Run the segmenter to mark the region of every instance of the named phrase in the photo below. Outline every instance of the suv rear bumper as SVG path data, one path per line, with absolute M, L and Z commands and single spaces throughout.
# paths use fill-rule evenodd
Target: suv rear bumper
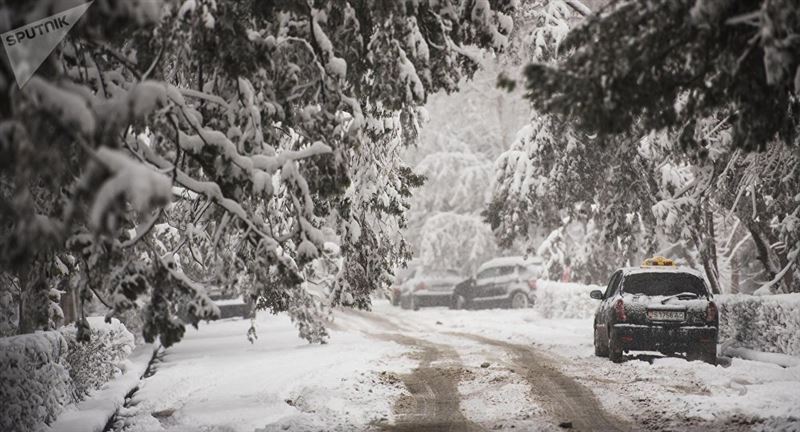
M 716 346 L 718 338 L 718 328 L 711 326 L 657 326 L 626 324 L 617 324 L 612 327 L 619 347 L 626 351 L 651 351 L 674 352 L 687 352 L 691 351 L 716 352 Z
M 452 291 L 437 292 L 425 291 L 419 291 L 412 294 L 418 306 L 422 307 L 435 306 L 449 306 L 452 301 Z

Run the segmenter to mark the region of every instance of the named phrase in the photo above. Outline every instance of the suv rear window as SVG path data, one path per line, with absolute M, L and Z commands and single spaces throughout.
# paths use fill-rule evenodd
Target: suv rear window
M 505 275 L 513 274 L 515 271 L 515 267 L 513 266 L 503 266 L 498 269 L 498 275 L 502 276 Z
M 704 281 L 700 277 L 685 273 L 639 273 L 624 276 L 622 291 L 631 294 L 639 294 L 649 296 L 671 296 L 686 292 L 697 294 L 699 296 L 707 296 L 707 292 Z

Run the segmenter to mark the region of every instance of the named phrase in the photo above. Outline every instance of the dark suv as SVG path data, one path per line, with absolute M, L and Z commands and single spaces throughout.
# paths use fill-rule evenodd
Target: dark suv
M 668 356 L 685 352 L 688 360 L 700 360 L 716 365 L 716 346 L 718 338 L 718 311 L 702 275 L 691 269 L 678 267 L 670 260 L 661 257 L 645 260 L 641 267 L 620 269 L 613 274 L 604 294 L 598 290 L 590 292 L 591 297 L 602 301 L 595 315 L 594 324 L 594 346 L 596 356 L 608 357 L 615 362 L 621 362 L 624 351 L 658 351 Z
M 528 308 L 534 300 L 537 281 L 543 272 L 543 267 L 538 259 L 534 258 L 514 257 L 499 257 L 482 264 L 479 268 L 476 276 L 461 282 L 455 286 L 450 308 L 459 309 L 499 307 L 512 308 Z

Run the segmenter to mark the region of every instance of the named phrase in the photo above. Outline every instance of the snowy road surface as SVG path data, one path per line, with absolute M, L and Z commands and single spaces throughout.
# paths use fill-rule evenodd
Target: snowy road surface
M 529 310 L 453 311 L 437 308 L 415 312 L 400 310 L 380 301 L 373 312 L 336 311 L 330 344 L 318 346 L 303 343 L 286 317 L 263 315 L 256 320 L 260 338 L 253 346 L 244 339 L 249 321 L 229 320 L 212 323 L 187 333 L 185 340 L 166 352 L 121 415 L 127 431 L 340 431 L 363 430 L 386 431 L 473 431 L 496 430 L 534 431 L 579 430 L 682 430 L 713 431 L 766 430 L 800 431 L 800 367 L 786 368 L 734 358 L 717 367 L 681 359 L 638 355 L 619 365 L 593 356 L 590 320 L 546 320 Z

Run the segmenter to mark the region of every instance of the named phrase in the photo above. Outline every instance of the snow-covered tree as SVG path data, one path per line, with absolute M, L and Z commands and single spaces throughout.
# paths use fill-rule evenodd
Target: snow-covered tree
M 461 214 L 450 212 L 439 212 L 428 218 L 421 229 L 419 259 L 433 268 L 458 270 L 466 275 L 474 274 L 478 267 L 484 262 L 494 257 L 496 253 L 496 244 L 491 230 L 480 216 L 471 214 Z
M 521 3 L 514 15 L 514 28 L 506 52 L 497 56 L 481 56 L 482 67 L 471 81 L 464 83 L 459 93 L 449 94 L 439 93 L 431 96 L 425 107 L 429 120 L 422 132 L 419 146 L 407 152 L 406 158 L 416 166 L 415 170 L 426 177 L 425 185 L 416 193 L 413 200 L 407 236 L 417 253 L 438 262 L 425 262 L 429 265 L 461 268 L 467 273 L 474 270 L 471 258 L 456 263 L 437 254 L 423 252 L 431 249 L 431 242 L 440 243 L 449 239 L 454 242 L 448 246 L 442 243 L 441 248 L 448 249 L 485 247 L 486 240 L 479 236 L 470 238 L 474 242 L 466 245 L 457 237 L 447 236 L 443 239 L 431 239 L 430 235 L 440 232 L 439 225 L 450 217 L 468 222 L 477 229 L 476 215 L 482 212 L 490 195 L 493 181 L 492 162 L 512 144 L 515 132 L 530 118 L 530 109 L 520 89 L 509 91 L 497 86 L 498 81 L 516 75 L 521 63 L 531 58 L 551 58 L 558 52 L 558 45 L 566 34 L 568 20 L 583 14 L 576 9 L 586 10 L 580 1 L 545 0 Z M 517 243 L 504 245 L 505 253 L 521 253 Z M 487 257 L 497 248 L 493 247 L 482 256 Z
M 593 15 L 569 34 L 563 45 L 572 50 L 560 65 L 530 64 L 526 70 L 529 97 L 541 111 L 563 113 L 584 128 L 602 136 L 628 131 L 634 122 L 644 129 L 659 129 L 671 126 L 681 128 L 694 119 L 708 116 L 718 110 L 731 114 L 733 146 L 747 149 L 764 149 L 777 134 L 783 142 L 793 144 L 797 123 L 795 93 L 800 85 L 797 36 L 800 32 L 800 5 L 790 0 L 756 0 L 738 1 L 716 0 L 648 0 L 614 2 L 601 13 Z M 688 134 L 686 144 L 700 149 L 705 144 Z
M 798 156 L 796 102 L 798 67 L 799 6 L 791 2 L 762 0 L 735 2 L 711 0 L 662 1 L 650 0 L 645 2 L 619 1 L 590 18 L 570 34 L 562 45 L 570 51 L 559 65 L 535 63 L 526 68 L 528 96 L 538 110 L 555 115 L 607 147 L 617 147 L 657 129 L 666 134 L 666 151 L 648 160 L 657 165 L 652 178 L 680 178 L 678 188 L 662 184 L 650 188 L 658 200 L 652 211 L 669 237 L 689 241 L 697 253 L 713 287 L 719 289 L 718 238 L 719 212 L 732 213 L 740 225 L 747 226 L 749 239 L 754 243 L 767 277 L 765 291 L 780 285 L 782 291 L 799 289 L 793 275 L 798 266 L 798 256 L 787 241 L 797 238 L 796 215 L 799 207 L 792 188 L 799 173 L 795 162 Z M 763 151 L 763 155 L 749 153 L 753 149 Z
M 502 247 L 520 239 L 525 241 L 529 251 L 537 251 L 550 261 L 551 278 L 560 275 L 565 259 L 570 258 L 573 276 L 578 279 L 590 278 L 595 281 L 604 280 L 612 269 L 622 264 L 638 262 L 643 256 L 653 252 L 655 247 L 655 221 L 648 208 L 656 202 L 650 173 L 635 141 L 612 147 L 601 148 L 592 138 L 580 133 L 553 116 L 542 115 L 534 117 L 530 124 L 520 131 L 514 145 L 499 157 L 495 165 L 495 183 L 491 201 L 485 213 Z M 539 239 L 546 239 L 545 244 L 538 244 Z
M 333 227 L 340 238 L 343 261 L 330 301 L 368 306 L 368 293 L 380 285 L 392 263 L 405 255 L 403 241 L 386 237 L 385 218 L 402 227 L 409 191 L 421 180 L 399 161 L 396 149 L 416 139 L 418 110 L 428 95 L 441 89 L 452 91 L 476 70 L 476 62 L 466 45 L 501 49 L 508 41 L 512 0 L 389 2 L 158 0 L 143 2 L 97 0 L 69 36 L 25 87 L 17 88 L 7 65 L 2 66 L 0 123 L 0 268 L 20 285 L 24 331 L 41 328 L 49 287 L 71 283 L 84 303 L 97 296 L 113 316 L 136 307 L 143 299 L 144 335 L 168 345 L 180 339 L 186 325 L 218 316 L 207 289 L 228 286 L 253 298 L 259 308 L 289 312 L 308 341 L 325 340 L 319 316 L 321 299 L 304 288 L 303 268 L 319 256 L 324 243 L 323 226 Z M 69 0 L 41 0 L 2 5 L 2 32 L 74 6 Z M 357 178 L 372 171 L 377 187 L 365 191 Z
M 425 184 L 414 203 L 419 211 L 428 213 L 432 211 L 452 211 L 462 213 L 471 212 L 482 207 L 487 198 L 486 187 L 491 182 L 491 164 L 481 156 L 468 152 L 437 152 L 429 154 L 416 165 L 415 171 L 427 178 Z

